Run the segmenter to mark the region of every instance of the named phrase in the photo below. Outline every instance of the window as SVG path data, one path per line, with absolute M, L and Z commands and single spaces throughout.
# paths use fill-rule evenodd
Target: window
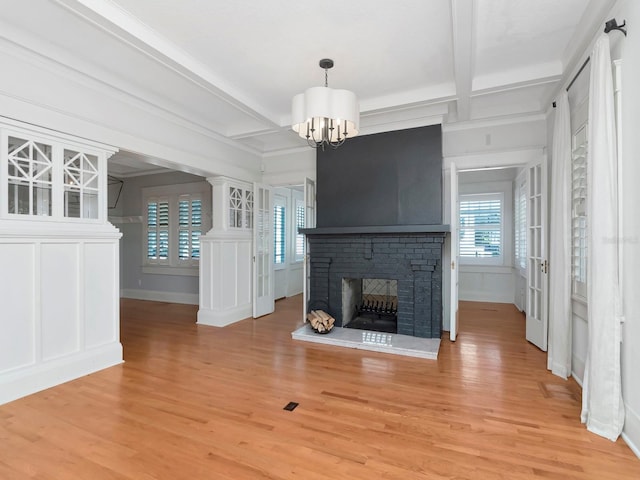
M 459 254 L 462 262 L 475 264 L 502 264 L 503 197 L 502 193 L 490 193 L 492 194 L 460 195 L 460 225 Z
M 299 199 L 295 199 L 295 221 L 296 229 L 294 233 L 295 239 L 295 250 L 294 255 L 296 263 L 304 260 L 305 248 L 305 242 L 303 234 L 299 233 L 299 229 L 305 228 L 305 208 L 303 200 Z
M 190 195 L 183 195 L 179 197 L 178 206 L 178 257 L 180 261 L 189 260 L 195 260 L 200 258 L 200 240 L 202 221 L 202 200 L 199 198 L 194 198 Z
M 515 265 L 521 272 L 525 272 L 527 263 L 527 174 L 525 169 L 516 177 L 516 186 L 514 211 L 515 213 Z
M 169 203 L 168 199 L 158 199 L 150 198 L 147 203 L 147 260 L 156 260 L 160 263 L 169 263 Z
M 274 207 L 274 263 L 277 265 L 283 265 L 285 262 L 285 252 L 286 244 L 285 240 L 286 236 L 285 223 L 285 205 L 276 203 Z
M 160 273 L 198 275 L 191 270 L 197 266 L 200 256 L 200 238 L 210 223 L 210 219 L 205 213 L 205 200 L 209 198 L 208 185 L 205 181 L 188 184 L 143 188 L 144 205 L 146 205 L 145 220 L 146 233 L 144 239 L 145 265 L 148 269 L 142 269 L 147 273 Z M 175 270 L 185 266 L 188 270 L 183 271 Z M 158 267 L 170 267 L 168 271 Z
M 587 294 L 587 215 L 586 207 L 587 181 L 587 125 L 585 122 L 574 134 L 572 140 L 572 186 L 571 190 L 572 204 L 572 223 L 571 228 L 572 244 L 571 248 L 572 262 L 572 293 L 577 296 L 586 298 Z

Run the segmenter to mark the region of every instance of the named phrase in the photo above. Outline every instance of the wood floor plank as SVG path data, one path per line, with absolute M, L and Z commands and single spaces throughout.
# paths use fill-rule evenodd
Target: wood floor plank
M 277 301 L 275 314 L 218 328 L 195 325 L 196 306 L 129 300 L 121 303 L 121 329 L 125 363 L 19 400 L 0 407 L 0 479 L 111 479 L 115 480 L 190 479 L 372 479 L 635 479 L 640 478 L 640 462 L 620 439 L 614 443 L 591 434 L 580 423 L 580 387 L 572 380 L 564 381 L 546 371 L 546 355 L 524 339 L 525 319 L 512 305 L 461 302 L 459 335 L 455 344 L 444 338 L 436 361 L 294 341 L 289 334 L 300 325 L 301 297 Z M 282 409 L 290 400 L 300 404 L 293 412 Z

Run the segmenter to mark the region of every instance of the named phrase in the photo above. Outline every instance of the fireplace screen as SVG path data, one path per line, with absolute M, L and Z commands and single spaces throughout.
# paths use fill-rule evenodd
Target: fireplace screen
M 397 333 L 397 311 L 398 305 L 397 280 L 389 279 L 365 279 L 343 278 L 342 299 L 343 327 L 391 333 Z

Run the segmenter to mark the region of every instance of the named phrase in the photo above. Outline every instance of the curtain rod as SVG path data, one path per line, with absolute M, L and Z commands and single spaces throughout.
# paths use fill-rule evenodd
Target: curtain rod
M 605 23 L 605 27 L 604 32 L 607 33 L 611 32 L 613 30 L 618 30 L 622 32 L 627 37 L 627 32 L 625 28 L 626 24 L 624 20 L 622 25 L 618 26 L 615 17 Z M 590 61 L 590 57 L 588 56 L 578 71 L 572 79 L 566 88 L 567 93 Z M 555 100 L 552 104 L 553 108 L 556 108 L 556 103 Z
M 578 71 L 569 84 L 566 88 L 567 93 L 590 61 L 590 56 L 586 58 L 586 59 Z
M 568 92 L 590 61 L 590 57 L 587 57 L 583 64 L 581 66 L 578 71 L 572 79 L 569 84 L 566 88 L 566 92 Z M 556 108 L 556 103 L 555 100 L 552 104 L 553 108 Z

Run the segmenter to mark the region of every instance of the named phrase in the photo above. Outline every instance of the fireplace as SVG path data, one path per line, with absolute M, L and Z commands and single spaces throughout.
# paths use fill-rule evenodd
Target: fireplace
M 442 250 L 446 226 L 426 226 L 420 231 L 420 226 L 412 226 L 413 231 L 407 232 L 408 228 L 388 227 L 379 227 L 371 229 L 321 228 L 303 230 L 309 241 L 310 286 L 307 310 L 323 309 L 336 319 L 336 326 L 358 328 L 428 338 L 439 338 L 442 330 Z
M 342 278 L 342 312 L 343 316 L 342 323 L 343 327 L 390 333 L 397 333 L 397 308 L 398 304 L 397 287 L 397 280 L 393 279 L 363 278 Z
M 423 127 L 359 136 L 347 142 L 338 149 L 316 150 L 316 214 L 317 228 L 302 229 L 308 240 L 308 257 L 307 310 L 324 310 L 336 319 L 336 327 L 388 329 L 398 334 L 429 338 L 439 338 L 442 330 L 442 247 L 449 225 L 442 225 L 442 141 L 440 124 Z M 380 280 L 396 290 L 395 299 L 361 299 L 369 280 Z M 307 201 L 314 196 L 308 192 Z M 344 287 L 349 291 L 343 295 Z

